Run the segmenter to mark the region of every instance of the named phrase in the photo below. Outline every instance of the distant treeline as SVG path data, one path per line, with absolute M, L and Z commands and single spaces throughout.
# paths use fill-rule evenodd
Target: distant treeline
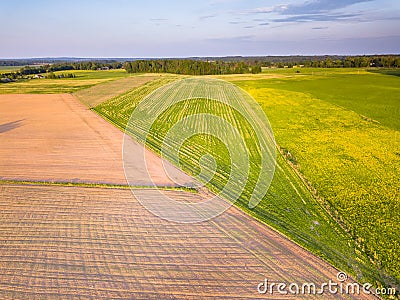
M 286 67 L 290 68 L 295 66 L 325 68 L 366 68 L 370 67 L 391 68 L 400 68 L 400 55 L 374 55 L 372 56 L 311 56 L 305 57 L 301 56 L 277 57 L 235 57 L 215 58 L 213 61 L 212 58 L 202 59 L 198 58 L 190 59 L 175 59 L 153 60 L 139 60 L 127 62 L 124 65 L 127 72 L 134 73 L 152 72 L 155 73 L 171 73 L 191 75 L 237 74 L 250 73 L 261 73 L 261 67 L 274 67 L 281 68 Z
M 117 62 L 122 63 L 130 59 L 114 59 L 116 58 L 111 59 L 105 58 L 107 59 L 85 58 L 65 58 L 59 57 L 61 58 L 39 58 L 17 59 L 0 59 L 0 66 L 18 66 L 37 65 L 60 64 L 67 64 L 83 62 L 109 63 Z
M 263 61 L 262 65 L 266 67 L 291 67 L 300 65 L 305 67 L 328 68 L 365 68 L 369 67 L 392 68 L 400 68 L 400 56 L 396 55 L 384 55 L 382 56 L 353 56 L 341 57 L 335 56 L 331 57 L 327 57 L 323 59 L 302 59 L 296 60 L 269 61 Z
M 29 75 L 71 70 L 99 70 L 118 69 L 125 68 L 128 73 L 171 73 L 189 75 L 243 74 L 248 73 L 260 73 L 263 67 L 274 67 L 281 68 L 286 67 L 290 68 L 295 66 L 323 68 L 356 68 L 360 67 L 365 68 L 371 67 L 388 68 L 400 68 L 400 55 L 371 55 L 369 56 L 290 56 L 236 57 L 173 59 L 147 59 L 122 61 L 105 59 L 101 60 L 72 59 L 63 62 L 62 58 L 57 59 L 41 60 L 47 64 L 23 66 L 19 71 L 1 73 L 0 78 L 14 80 L 27 77 Z M 24 59 L 22 60 L 0 60 L 0 66 L 17 66 L 24 63 L 39 63 L 38 59 Z
M 242 61 L 238 62 L 210 61 L 193 60 L 185 59 L 173 59 L 169 60 L 165 59 L 163 60 L 141 60 L 126 62 L 124 66 L 127 72 L 132 73 L 169 73 L 189 75 L 205 75 L 226 74 L 261 73 L 261 64 L 256 64 Z
M 368 67 L 366 65 L 380 67 L 399 67 L 399 61 L 400 55 L 396 54 L 386 55 L 364 55 L 356 56 L 334 55 L 327 55 L 305 56 L 300 55 L 284 56 L 237 56 L 215 57 L 188 57 L 183 59 L 171 58 L 166 58 L 161 60 L 181 60 L 213 62 L 226 62 L 230 63 L 239 62 L 243 62 L 247 64 L 260 64 L 263 66 L 276 65 L 301 65 L 317 67 L 333 64 L 336 67 Z M 123 64 L 124 62 L 141 61 L 159 61 L 162 59 L 156 58 L 88 58 L 66 57 L 60 57 L 56 58 L 0 59 L 0 66 L 16 66 L 39 65 L 73 65 L 75 69 L 88 69 L 97 68 L 91 64 L 112 64 L 116 63 Z M 74 66 L 78 63 L 82 63 L 80 68 Z
M 123 67 L 123 64 L 120 62 L 112 62 L 108 63 L 93 61 L 87 61 L 83 62 L 61 63 L 43 65 L 39 66 L 28 66 L 21 68 L 19 72 L 23 75 L 54 72 L 56 71 L 75 70 L 92 70 L 105 69 L 103 68 L 110 69 L 119 69 Z

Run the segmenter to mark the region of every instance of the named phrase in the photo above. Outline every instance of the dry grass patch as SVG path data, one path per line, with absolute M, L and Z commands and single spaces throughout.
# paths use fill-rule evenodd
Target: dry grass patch
M 153 74 L 145 74 L 143 75 L 133 76 L 96 85 L 89 88 L 78 91 L 72 94 L 88 107 L 94 107 L 113 97 L 123 93 L 129 90 L 140 86 L 163 76 L 167 76 L 169 75 Z

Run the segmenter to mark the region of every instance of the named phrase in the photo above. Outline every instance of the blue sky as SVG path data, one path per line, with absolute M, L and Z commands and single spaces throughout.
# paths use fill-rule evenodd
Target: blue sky
M 394 0 L 212 0 L 194 1 L 172 0 L 167 1 L 91 0 L 50 1 L 40 0 L 33 1 L 27 0 L 12 1 L 0 0 L 0 18 L 3 25 L 0 34 L 0 58 L 73 56 L 78 57 L 177 57 L 200 56 L 253 55 L 291 55 L 400 53 L 400 0 Z

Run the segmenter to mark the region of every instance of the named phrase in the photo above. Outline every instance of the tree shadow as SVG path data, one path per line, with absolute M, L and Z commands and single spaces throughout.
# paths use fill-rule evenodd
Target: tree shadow
M 380 74 L 396 76 L 400 77 L 400 69 L 383 69 L 381 70 L 368 70 L 368 72 L 372 73 L 376 73 Z
M 17 128 L 23 126 L 23 121 L 26 119 L 22 119 L 20 120 L 19 120 L 2 124 L 0 124 L 0 134 Z

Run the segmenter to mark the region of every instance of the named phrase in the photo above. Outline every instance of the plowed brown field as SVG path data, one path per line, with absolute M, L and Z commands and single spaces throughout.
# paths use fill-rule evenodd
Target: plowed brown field
M 0 180 L 60 182 L 75 182 L 117 184 L 126 184 L 123 168 L 122 157 L 122 149 L 123 133 L 119 130 L 88 109 L 71 95 L 65 94 L 33 95 L 11 95 L 0 95 Z M 162 186 L 170 186 L 175 184 L 163 171 L 162 160 L 148 150 L 146 156 L 148 168 L 155 184 Z M 138 163 L 135 170 L 136 180 L 137 185 L 152 185 L 151 181 L 145 180 L 145 166 Z M 141 147 L 132 142 L 130 149 L 143 156 Z M 191 179 L 174 167 L 176 177 Z
M 196 224 L 180 224 L 166 221 L 152 215 L 134 198 L 129 190 L 70 187 L 21 186 L 0 186 L 1 201 L 0 208 L 0 299 L 19 298 L 34 299 L 61 298 L 100 299 L 120 298 L 139 299 L 153 299 L 246 298 L 258 298 L 262 296 L 257 291 L 257 285 L 266 278 L 273 282 L 313 282 L 319 284 L 330 279 L 335 280 L 337 271 L 328 264 L 317 258 L 267 227 L 255 221 L 234 207 L 213 220 Z M 198 197 L 188 192 L 168 191 L 175 198 Z M 271 298 L 276 299 L 283 298 L 276 293 Z M 324 299 L 335 298 L 326 293 Z M 300 294 L 291 298 L 303 298 Z M 364 299 L 361 294 L 355 299 Z M 345 298 L 337 294 L 338 299 Z

